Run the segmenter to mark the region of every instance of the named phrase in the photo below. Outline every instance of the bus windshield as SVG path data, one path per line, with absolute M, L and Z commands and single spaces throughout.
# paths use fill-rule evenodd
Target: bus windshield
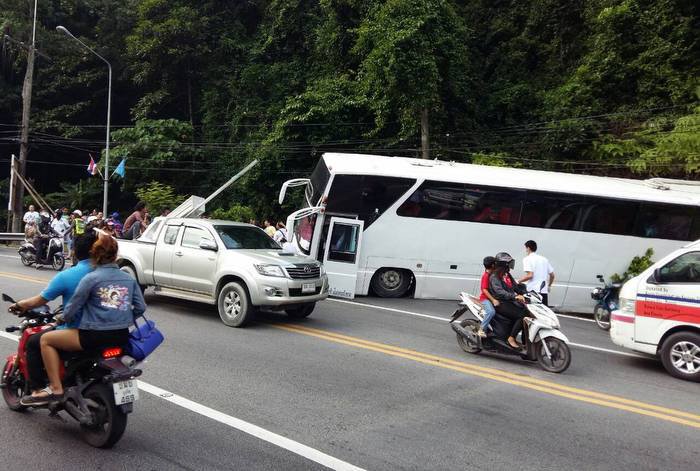
M 318 205 L 320 199 L 324 192 L 330 178 L 330 173 L 323 158 L 321 158 L 310 177 L 311 184 L 306 189 L 306 197 L 310 205 L 313 206 Z

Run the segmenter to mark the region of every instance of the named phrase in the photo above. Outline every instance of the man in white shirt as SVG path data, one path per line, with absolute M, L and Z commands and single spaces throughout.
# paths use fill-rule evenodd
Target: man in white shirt
M 536 253 L 537 249 L 536 241 L 528 240 L 525 244 L 526 256 L 523 260 L 523 269 L 526 273 L 522 278 L 518 280 L 518 283 L 526 283 L 528 291 L 532 290 L 541 294 L 544 304 L 548 306 L 548 294 L 555 277 L 554 271 L 548 259 Z

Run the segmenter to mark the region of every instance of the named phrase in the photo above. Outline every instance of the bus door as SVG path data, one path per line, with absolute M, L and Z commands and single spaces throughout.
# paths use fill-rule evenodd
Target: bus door
M 329 286 L 329 294 L 332 296 L 350 299 L 354 298 L 364 222 L 360 220 L 335 217 L 330 217 L 328 236 L 326 240 L 323 262 L 328 278 Z

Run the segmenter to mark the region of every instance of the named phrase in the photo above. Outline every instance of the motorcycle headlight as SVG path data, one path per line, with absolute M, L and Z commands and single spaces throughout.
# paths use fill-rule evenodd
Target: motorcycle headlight
M 619 310 L 626 313 L 633 314 L 634 314 L 635 310 L 635 302 L 636 301 L 625 298 L 620 298 L 619 301 Z
M 284 277 L 286 276 L 284 272 L 281 267 L 277 265 L 273 265 L 261 264 L 260 265 L 256 264 L 254 266 L 258 272 L 260 274 L 264 276 L 280 277 Z

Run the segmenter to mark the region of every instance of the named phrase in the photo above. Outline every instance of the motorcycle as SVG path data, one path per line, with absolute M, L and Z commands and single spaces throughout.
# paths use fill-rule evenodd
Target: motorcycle
M 43 265 L 51 265 L 57 271 L 61 271 L 65 265 L 65 258 L 63 252 L 63 237 L 52 231 L 49 237 L 49 240 L 45 248 L 46 252 L 38 256 L 34 243 L 26 240 L 22 243 L 18 251 L 23 265 L 28 266 L 34 265 L 38 268 Z
M 597 302 L 594 308 L 593 313 L 594 319 L 598 327 L 606 331 L 610 330 L 610 320 L 611 312 L 618 308 L 619 294 L 622 284 L 606 282 L 602 275 L 597 275 L 598 280 L 603 283 L 603 287 L 597 287 L 592 290 L 591 294 L 591 298 Z
M 139 396 L 136 378 L 142 374 L 142 370 L 134 368 L 137 362 L 118 347 L 111 347 L 95 352 L 61 352 L 61 377 L 64 387 L 64 398 L 36 408 L 48 408 L 51 417 L 59 417 L 59 413 L 64 410 L 79 423 L 83 440 L 92 446 L 100 448 L 110 448 L 121 439 L 127 424 L 127 415 L 133 411 L 133 405 Z M 2 371 L 0 386 L 3 398 L 10 410 L 22 412 L 28 407 L 20 403 L 22 397 L 31 393 L 29 387 L 26 354 L 26 345 L 30 337 L 53 327 L 60 310 L 50 311 L 47 305 L 18 314 L 23 320 L 19 325 L 6 327 L 7 332 L 21 332 L 17 353 L 8 356 Z M 3 301 L 16 303 L 11 297 L 3 293 Z
M 560 324 L 556 314 L 543 303 L 540 294 L 533 291 L 523 294 L 526 301 L 526 306 L 532 317 L 525 317 L 527 329 L 523 331 L 522 340 L 525 345 L 525 351 L 511 347 L 507 340 L 514 322 L 498 313 L 494 317 L 490 323 L 490 329 L 485 338 L 480 337 L 477 333 L 485 314 L 483 307 L 478 298 L 465 293 L 460 294 L 461 301 L 459 307 L 452 316 L 450 324 L 456 333 L 459 346 L 467 353 L 478 354 L 483 350 L 489 352 L 517 356 L 525 360 L 536 361 L 544 370 L 555 373 L 563 373 L 569 366 L 572 359 L 567 337 L 560 331 Z

